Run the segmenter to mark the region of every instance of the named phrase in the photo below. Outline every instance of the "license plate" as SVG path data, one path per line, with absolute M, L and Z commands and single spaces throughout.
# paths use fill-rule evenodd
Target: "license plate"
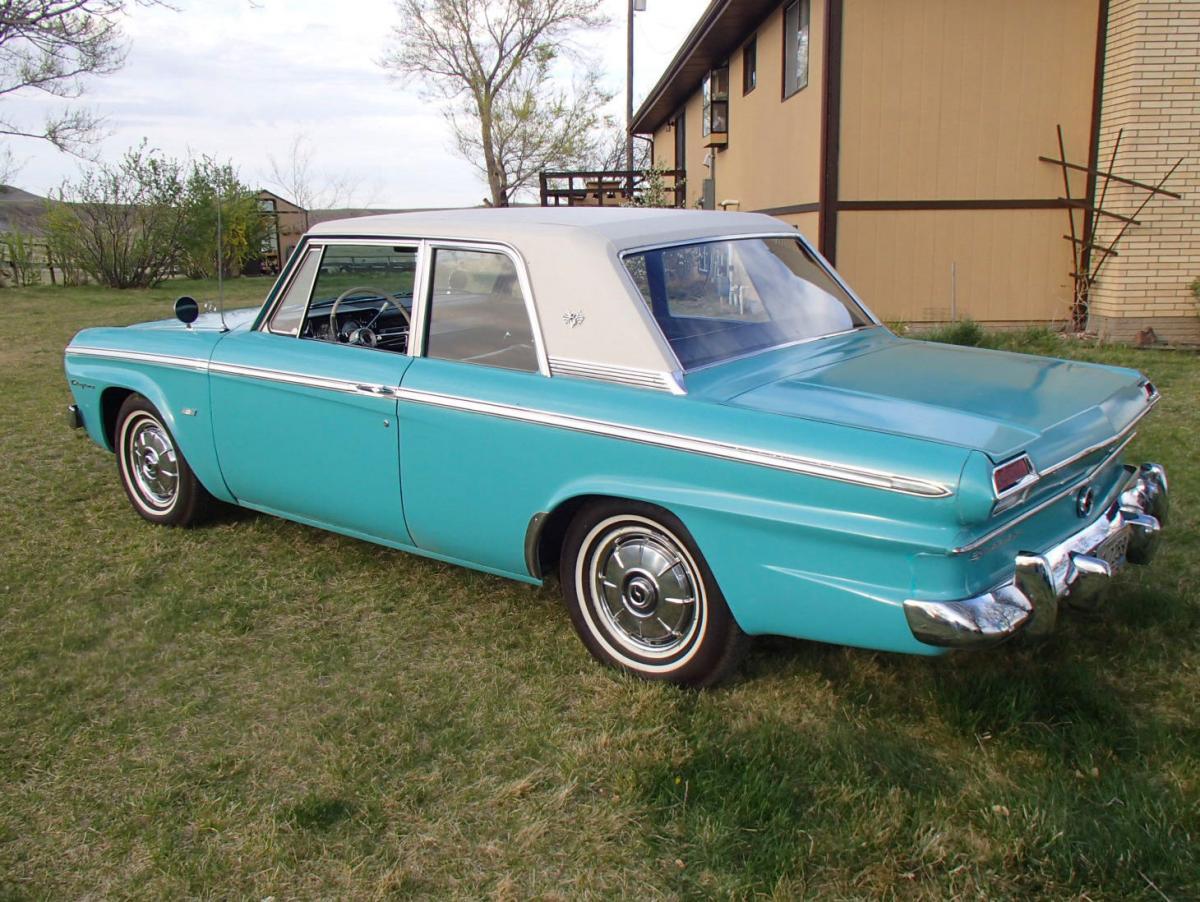
M 1092 556 L 1105 560 L 1114 570 L 1124 565 L 1129 541 L 1128 529 L 1124 529 L 1100 543 L 1091 553 Z

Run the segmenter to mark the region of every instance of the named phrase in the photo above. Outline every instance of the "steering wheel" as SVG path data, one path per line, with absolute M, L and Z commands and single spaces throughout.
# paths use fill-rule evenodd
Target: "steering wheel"
M 366 294 L 379 296 L 382 300 L 381 306 L 367 326 L 354 331 L 348 338 L 349 343 L 375 346 L 374 334 L 370 328 L 379 318 L 389 305 L 400 311 L 411 329 L 411 317 L 409 311 L 401 305 L 395 303 L 389 299 L 389 292 L 366 286 L 351 287 L 344 291 L 335 299 L 330 312 L 330 334 L 334 340 L 338 340 L 339 333 L 337 321 L 337 314 L 340 304 L 351 296 L 358 294 Z

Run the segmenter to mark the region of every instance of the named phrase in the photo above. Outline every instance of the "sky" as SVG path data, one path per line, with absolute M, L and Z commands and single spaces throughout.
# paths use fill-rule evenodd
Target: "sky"
M 423 95 L 416 84 L 401 83 L 378 65 L 400 20 L 392 0 L 174 0 L 176 10 L 132 5 L 122 24 L 130 46 L 125 66 L 114 75 L 89 80 L 81 103 L 105 118 L 106 136 L 95 148 L 99 158 L 113 160 L 146 137 L 151 145 L 176 158 L 199 152 L 236 163 L 245 182 L 269 188 L 270 154 L 283 161 L 295 136 L 304 135 L 312 152 L 313 170 L 340 173 L 359 185 L 355 204 L 376 207 L 460 206 L 480 203 L 487 188 L 474 169 L 454 154 L 440 107 Z M 706 5 L 708 0 L 648 0 L 646 11 L 635 14 L 635 105 L 648 93 Z M 10 181 L 18 187 L 41 195 L 78 175 L 82 162 L 41 142 L 14 140 L 9 145 L 20 168 Z M 608 112 L 624 122 L 626 0 L 603 0 L 612 24 L 580 41 L 597 54 L 615 97 Z M 3 100 L 5 113 L 27 123 L 41 121 L 59 101 L 34 91 Z

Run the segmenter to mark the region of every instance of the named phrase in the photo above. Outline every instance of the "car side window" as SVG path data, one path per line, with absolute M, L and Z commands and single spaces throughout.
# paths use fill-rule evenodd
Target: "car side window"
M 296 336 L 298 333 L 319 267 L 322 249 L 318 247 L 307 251 L 288 287 L 282 300 L 272 317 L 269 326 L 271 332 Z
M 478 250 L 439 248 L 434 251 L 432 283 L 430 287 L 426 356 L 431 358 L 467 362 L 535 373 L 538 369 L 538 360 L 529 316 L 516 268 L 511 258 L 504 253 Z

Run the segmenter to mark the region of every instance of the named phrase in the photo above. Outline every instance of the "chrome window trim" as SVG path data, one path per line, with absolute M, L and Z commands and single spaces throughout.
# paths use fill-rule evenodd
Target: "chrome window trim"
M 638 443 L 756 465 L 926 498 L 944 498 L 954 494 L 947 486 L 926 480 L 879 471 L 844 466 L 791 454 L 576 416 L 401 387 L 395 394 L 399 400 L 564 429 L 591 434 L 624 439 Z
M 453 239 L 426 239 L 428 250 L 427 260 L 429 271 L 421 301 L 427 308 L 432 305 L 431 293 L 434 277 L 435 254 L 438 249 L 472 251 L 484 253 L 499 253 L 508 257 L 516 272 L 534 343 L 538 368 L 536 372 L 547 377 L 552 375 L 531 283 L 524 260 L 514 247 L 500 243 Z M 422 331 L 420 339 L 421 356 L 426 356 L 427 332 L 430 319 L 427 309 L 422 318 Z
M 1066 497 L 1091 479 L 1118 456 L 1136 436 L 1136 431 L 1126 435 L 1123 441 L 1099 462 L 1080 477 L 1072 481 L 1053 495 L 1017 517 L 966 545 L 951 549 L 950 554 L 957 555 L 973 551 L 1012 529 Z
M 209 364 L 207 359 L 124 350 L 75 345 L 68 345 L 65 351 L 65 355 L 85 356 L 108 359 L 115 359 L 130 362 L 145 363 L 207 372 Z
M 648 311 L 651 324 L 661 344 L 674 362 L 676 372 L 684 375 L 776 350 L 849 333 L 884 324 L 849 286 L 835 269 L 797 229 L 776 231 L 723 234 L 635 246 L 618 251 L 618 259 L 627 284 L 637 302 Z M 765 239 L 770 238 L 792 239 L 799 242 L 825 272 L 853 301 L 870 321 L 869 325 L 856 327 L 838 332 L 786 342 L 687 369 L 683 367 L 675 351 L 659 325 L 625 263 L 626 257 L 652 251 L 726 241 Z
M 943 484 L 887 472 L 846 466 L 786 453 L 588 418 L 420 390 L 361 384 L 357 382 L 265 368 L 137 352 L 68 346 L 67 352 L 185 367 L 222 375 L 263 380 L 385 399 L 406 401 L 637 442 L 642 444 L 776 469 L 924 498 L 943 498 L 953 496 L 953 491 Z
M 262 331 L 281 336 L 298 337 L 300 329 L 305 321 L 315 285 L 323 259 L 325 246 L 317 244 L 304 244 L 303 254 L 299 248 L 292 253 L 297 262 L 288 269 L 286 282 L 272 302 L 272 308 L 268 316 L 264 319 Z M 314 253 L 318 254 L 317 268 L 308 289 L 308 293 L 300 319 L 294 332 L 281 331 L 272 328 L 273 320 L 278 313 L 285 299 L 295 285 L 309 255 Z

